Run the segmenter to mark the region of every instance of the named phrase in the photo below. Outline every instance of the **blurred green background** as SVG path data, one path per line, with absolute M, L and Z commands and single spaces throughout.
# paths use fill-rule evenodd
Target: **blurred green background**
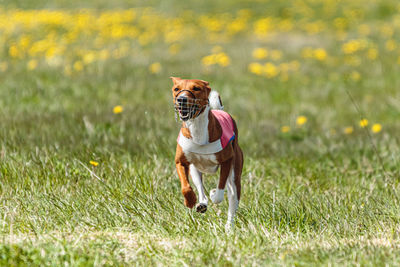
M 27 265 L 108 265 L 154 264 L 263 265 L 376 265 L 393 264 L 398 261 L 399 184 L 400 50 L 400 3 L 394 0 L 374 1 L 300 1 L 44 1 L 0 1 L 0 200 L 1 206 L 2 264 Z M 204 216 L 184 208 L 174 165 L 176 138 L 180 125 L 174 119 L 170 76 L 208 80 L 212 88 L 220 92 L 226 111 L 232 114 L 238 123 L 240 143 L 246 158 L 243 176 L 244 189 L 234 235 L 226 236 L 223 229 L 227 207 L 211 205 Z M 205 179 L 208 191 L 216 185 L 217 174 Z

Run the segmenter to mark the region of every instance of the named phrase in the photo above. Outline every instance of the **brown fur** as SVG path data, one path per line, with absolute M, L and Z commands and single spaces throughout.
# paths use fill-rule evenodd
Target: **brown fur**
M 220 177 L 218 187 L 220 189 L 224 189 L 230 172 L 231 166 L 233 166 L 235 175 L 235 184 L 237 188 L 238 199 L 240 199 L 241 187 L 241 175 L 243 164 L 243 154 L 238 142 L 238 132 L 236 124 L 232 117 L 234 124 L 235 139 L 222 150 L 216 154 L 216 158 L 220 166 Z M 184 197 L 186 207 L 193 208 L 197 201 L 196 196 L 189 182 L 189 165 L 192 163 L 196 165 L 196 162 L 189 162 L 186 157 L 179 144 L 178 143 L 176 151 L 175 162 L 177 171 L 181 184 L 181 190 Z M 208 82 L 201 80 L 188 80 L 172 77 L 174 85 L 172 89 L 174 99 L 180 90 L 188 90 L 192 92 L 197 99 L 207 99 L 211 89 Z M 208 133 L 209 131 L 209 143 L 218 140 L 222 134 L 222 129 L 219 123 L 213 114 L 210 111 L 209 116 Z M 190 133 L 183 123 L 181 130 L 183 135 L 188 138 L 191 138 Z M 195 87 L 202 90 L 194 90 Z M 174 90 L 178 87 L 178 91 Z

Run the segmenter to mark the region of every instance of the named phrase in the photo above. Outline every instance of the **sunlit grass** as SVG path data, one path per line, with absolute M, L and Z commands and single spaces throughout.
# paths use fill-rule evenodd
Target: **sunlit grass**
M 153 7 L 132 7 L 124 1 L 114 3 L 103 1 L 80 3 L 59 1 L 49 4 L 37 0 L 36 4 L 8 2 L 0 10 L 0 174 L 0 199 L 1 265 L 214 265 L 375 265 L 396 264 L 399 260 L 399 176 L 400 56 L 398 2 L 389 0 L 376 2 L 350 1 L 213 2 L 189 3 L 199 9 L 174 2 L 152 2 Z M 226 200 L 221 206 L 210 205 L 206 214 L 198 214 L 184 207 L 174 164 L 174 155 L 179 123 L 175 122 L 170 89 L 170 76 L 208 80 L 212 88 L 220 92 L 225 109 L 233 115 L 239 126 L 239 140 L 245 155 L 242 196 L 234 234 L 229 236 L 224 230 L 227 210 Z M 207 191 L 216 185 L 217 175 L 205 178 Z M 229 10 L 219 13 L 220 4 Z

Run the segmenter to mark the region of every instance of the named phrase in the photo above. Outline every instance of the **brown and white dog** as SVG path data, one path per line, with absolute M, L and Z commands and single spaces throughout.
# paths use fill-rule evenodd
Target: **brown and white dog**
M 202 179 L 202 173 L 215 173 L 220 166 L 220 176 L 217 188 L 210 191 L 210 198 L 216 205 L 224 200 L 224 191 L 227 184 L 229 206 L 227 228 L 232 226 L 235 214 L 239 204 L 241 189 L 241 176 L 243 164 L 243 154 L 238 142 L 238 130 L 235 122 L 228 113 L 222 111 L 223 107 L 218 93 L 211 90 L 208 82 L 201 80 L 190 80 L 171 77 L 173 84 L 172 90 L 175 109 L 182 123 L 177 146 L 175 160 L 177 172 L 181 183 L 181 190 L 184 197 L 184 204 L 190 208 L 196 207 L 196 211 L 203 213 L 207 211 L 208 200 L 205 194 Z M 199 201 L 196 206 L 197 197 L 189 183 L 189 173 L 199 195 Z

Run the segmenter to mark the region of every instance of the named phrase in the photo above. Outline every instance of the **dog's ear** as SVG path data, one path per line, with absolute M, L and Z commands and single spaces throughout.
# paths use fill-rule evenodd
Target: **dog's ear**
M 205 84 L 207 87 L 209 84 L 209 82 L 202 80 L 200 81 Z
M 201 81 L 207 89 L 207 94 L 209 94 L 211 90 L 211 87 L 209 86 L 209 82 L 202 80 Z
M 180 82 L 181 78 L 177 77 L 170 77 L 175 85 L 179 80 Z

